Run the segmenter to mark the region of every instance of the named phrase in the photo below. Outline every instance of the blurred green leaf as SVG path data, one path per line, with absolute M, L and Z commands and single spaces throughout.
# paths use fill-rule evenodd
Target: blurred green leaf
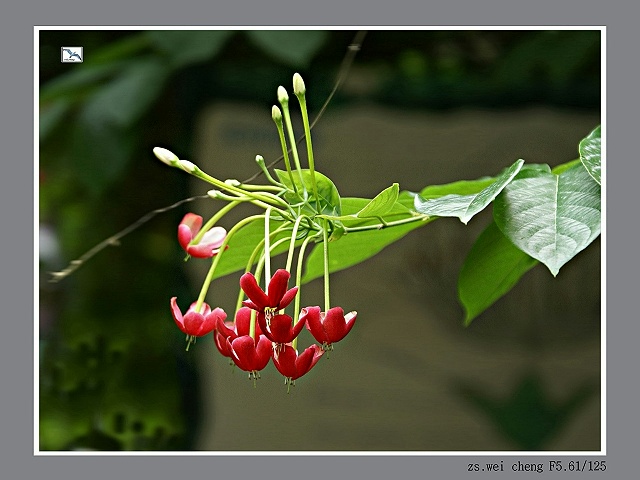
M 249 38 L 258 46 L 267 53 L 291 66 L 298 67 L 303 67 L 308 65 L 313 56 L 322 46 L 328 38 L 328 32 L 324 31 L 298 30 L 285 31 L 283 30 L 260 30 L 246 32 Z
M 123 69 L 115 79 L 102 87 L 89 99 L 85 108 L 91 110 L 94 117 L 101 117 L 103 122 L 116 125 L 120 127 L 130 127 L 150 106 L 154 102 L 164 86 L 169 74 L 168 70 L 159 58 L 153 57 L 148 57 L 139 60 Z
M 217 54 L 222 48 L 227 39 L 235 33 L 234 31 L 220 30 L 150 30 L 145 33 L 153 45 L 161 51 L 167 54 L 172 68 L 181 68 L 187 65 L 205 61 Z

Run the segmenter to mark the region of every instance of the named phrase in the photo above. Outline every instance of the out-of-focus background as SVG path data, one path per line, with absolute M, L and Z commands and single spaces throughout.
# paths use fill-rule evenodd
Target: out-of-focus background
M 489 451 L 520 450 L 592 451 L 601 449 L 600 244 L 598 240 L 564 267 L 555 279 L 539 264 L 507 295 L 465 328 L 456 292 L 457 274 L 471 245 L 490 220 L 490 208 L 464 226 L 456 219 L 441 219 L 415 231 L 366 262 L 331 276 L 332 303 L 359 312 L 354 330 L 288 393 L 279 373 L 269 364 L 256 386 L 216 351 L 211 335 L 201 339 L 187 352 L 169 311 L 169 298 L 176 295 L 183 306 L 197 297 L 207 266 L 194 259 L 185 264 L 175 236 L 177 223 L 188 210 L 208 217 L 220 204 L 201 199 L 160 213 L 56 284 L 48 275 L 148 213 L 210 189 L 153 158 L 152 147 L 163 145 L 217 177 L 244 179 L 256 173 L 255 154 L 274 160 L 281 154 L 271 111 L 279 84 L 290 89 L 292 73 L 300 72 L 305 79 L 311 117 L 315 117 L 332 88 L 354 31 L 172 31 L 42 30 L 39 37 L 40 72 L 40 319 L 39 433 L 41 450 L 322 450 Z M 405 190 L 496 174 L 517 159 L 554 166 L 577 158 L 577 143 L 600 123 L 600 31 L 369 31 L 346 79 L 313 132 L 316 168 L 333 179 L 342 196 L 372 197 L 395 181 Z M 237 297 L 239 273 L 217 280 L 206 301 L 232 312 Z M 84 63 L 61 63 L 61 47 L 83 46 Z M 305 286 L 305 296 L 323 301 L 320 281 Z

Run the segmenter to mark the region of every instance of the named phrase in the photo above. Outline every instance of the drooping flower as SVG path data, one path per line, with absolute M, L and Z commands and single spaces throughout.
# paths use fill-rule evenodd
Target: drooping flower
M 227 338 L 232 341 L 240 336 L 244 336 L 249 335 L 250 331 L 251 313 L 251 309 L 247 307 L 241 307 L 236 314 L 234 322 L 226 322 L 221 318 L 217 320 L 216 328 L 213 333 L 216 346 L 222 355 L 231 358 L 232 355 L 227 342 Z M 257 337 L 262 334 L 259 324 L 256 322 L 255 333 Z
M 255 277 L 252 273 L 245 273 L 240 280 L 240 285 L 242 289 L 250 299 L 242 303 L 252 309 L 269 316 L 275 312 L 286 308 L 293 300 L 298 291 L 298 287 L 288 288 L 288 282 L 291 274 L 286 270 L 282 269 L 278 269 L 271 278 L 266 292 L 260 288 Z
M 216 327 L 218 321 L 223 322 L 226 318 L 226 314 L 223 309 L 218 307 L 212 310 L 208 304 L 202 303 L 200 309 L 196 310 L 196 302 L 192 303 L 187 312 L 183 315 L 177 304 L 177 297 L 172 297 L 170 303 L 173 317 L 176 324 L 182 332 L 187 335 L 187 351 L 190 344 L 195 342 L 196 337 L 200 337 L 211 333 Z
M 260 378 L 259 371 L 265 368 L 271 358 L 272 348 L 272 343 L 266 336 L 262 335 L 258 337 L 257 341 L 249 335 L 243 335 L 231 340 L 228 337 L 226 340 L 233 362 L 242 370 L 249 372 L 249 377 L 255 379 Z
M 324 353 L 324 349 L 315 344 L 305 349 L 299 356 L 296 349 L 289 345 L 284 345 L 279 349 L 274 349 L 273 354 L 273 358 L 274 364 L 277 369 L 286 379 L 285 381 L 288 386 L 294 385 L 296 380 L 310 371 Z
M 227 232 L 223 227 L 215 226 L 206 232 L 197 244 L 190 244 L 199 232 L 202 226 L 203 220 L 201 216 L 191 213 L 187 213 L 178 226 L 178 240 L 182 248 L 191 256 L 198 258 L 210 258 L 217 254 L 226 236 Z
M 341 340 L 349 333 L 353 326 L 357 316 L 357 312 L 353 311 L 345 315 L 344 310 L 340 307 L 334 307 L 322 313 L 319 306 L 302 308 L 300 319 L 305 319 L 307 328 L 318 342 L 321 343 L 324 350 L 333 349 L 332 344 Z
M 277 344 L 284 344 L 292 342 L 299 334 L 306 323 L 303 319 L 299 319 L 297 323 L 292 327 L 293 319 L 289 315 L 283 314 L 277 314 L 268 318 L 264 313 L 258 313 L 257 320 L 260 327 L 263 333 L 268 339 Z

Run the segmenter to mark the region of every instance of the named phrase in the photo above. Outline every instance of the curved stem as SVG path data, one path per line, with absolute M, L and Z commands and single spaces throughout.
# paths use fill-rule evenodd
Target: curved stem
M 237 231 L 244 226 L 254 220 L 264 218 L 264 215 L 255 215 L 246 218 L 237 223 L 228 233 L 220 247 L 218 254 L 213 257 L 212 265 L 204 281 L 198 298 L 196 304 L 195 310 L 199 312 L 203 303 L 216 269 L 225 250 L 230 240 Z
M 191 244 L 197 245 L 205 234 L 207 232 L 227 213 L 231 210 L 242 202 L 236 200 L 226 205 L 217 212 L 201 229 L 191 242 Z

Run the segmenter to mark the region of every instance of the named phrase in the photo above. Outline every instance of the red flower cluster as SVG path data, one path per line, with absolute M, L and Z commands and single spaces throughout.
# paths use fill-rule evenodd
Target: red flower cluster
M 276 271 L 270 281 L 266 292 L 260 288 L 253 274 L 247 273 L 241 277 L 240 286 L 249 299 L 243 302 L 245 306 L 239 309 L 233 322 L 226 322 L 226 313 L 220 308 L 212 309 L 204 303 L 199 311 L 195 311 L 195 302 L 183 317 L 177 305 L 175 297 L 170 300 L 174 318 L 181 330 L 188 335 L 188 341 L 193 342 L 195 338 L 213 332 L 216 347 L 222 355 L 230 358 L 240 369 L 249 372 L 249 377 L 255 379 L 260 377 L 259 373 L 272 359 L 276 369 L 285 377 L 287 386 L 295 385 L 295 380 L 309 372 L 328 349 L 332 349 L 334 343 L 343 339 L 353 326 L 356 318 L 356 312 L 351 312 L 345 316 L 342 308 L 336 306 L 325 313 L 317 306 L 303 308 L 299 319 L 294 325 L 293 318 L 282 311 L 293 301 L 298 291 L 298 287 L 288 288 L 290 276 L 288 271 L 281 269 Z M 299 354 L 292 344 L 305 326 L 321 345 L 312 345 Z M 252 316 L 255 316 L 253 336 L 251 332 Z

